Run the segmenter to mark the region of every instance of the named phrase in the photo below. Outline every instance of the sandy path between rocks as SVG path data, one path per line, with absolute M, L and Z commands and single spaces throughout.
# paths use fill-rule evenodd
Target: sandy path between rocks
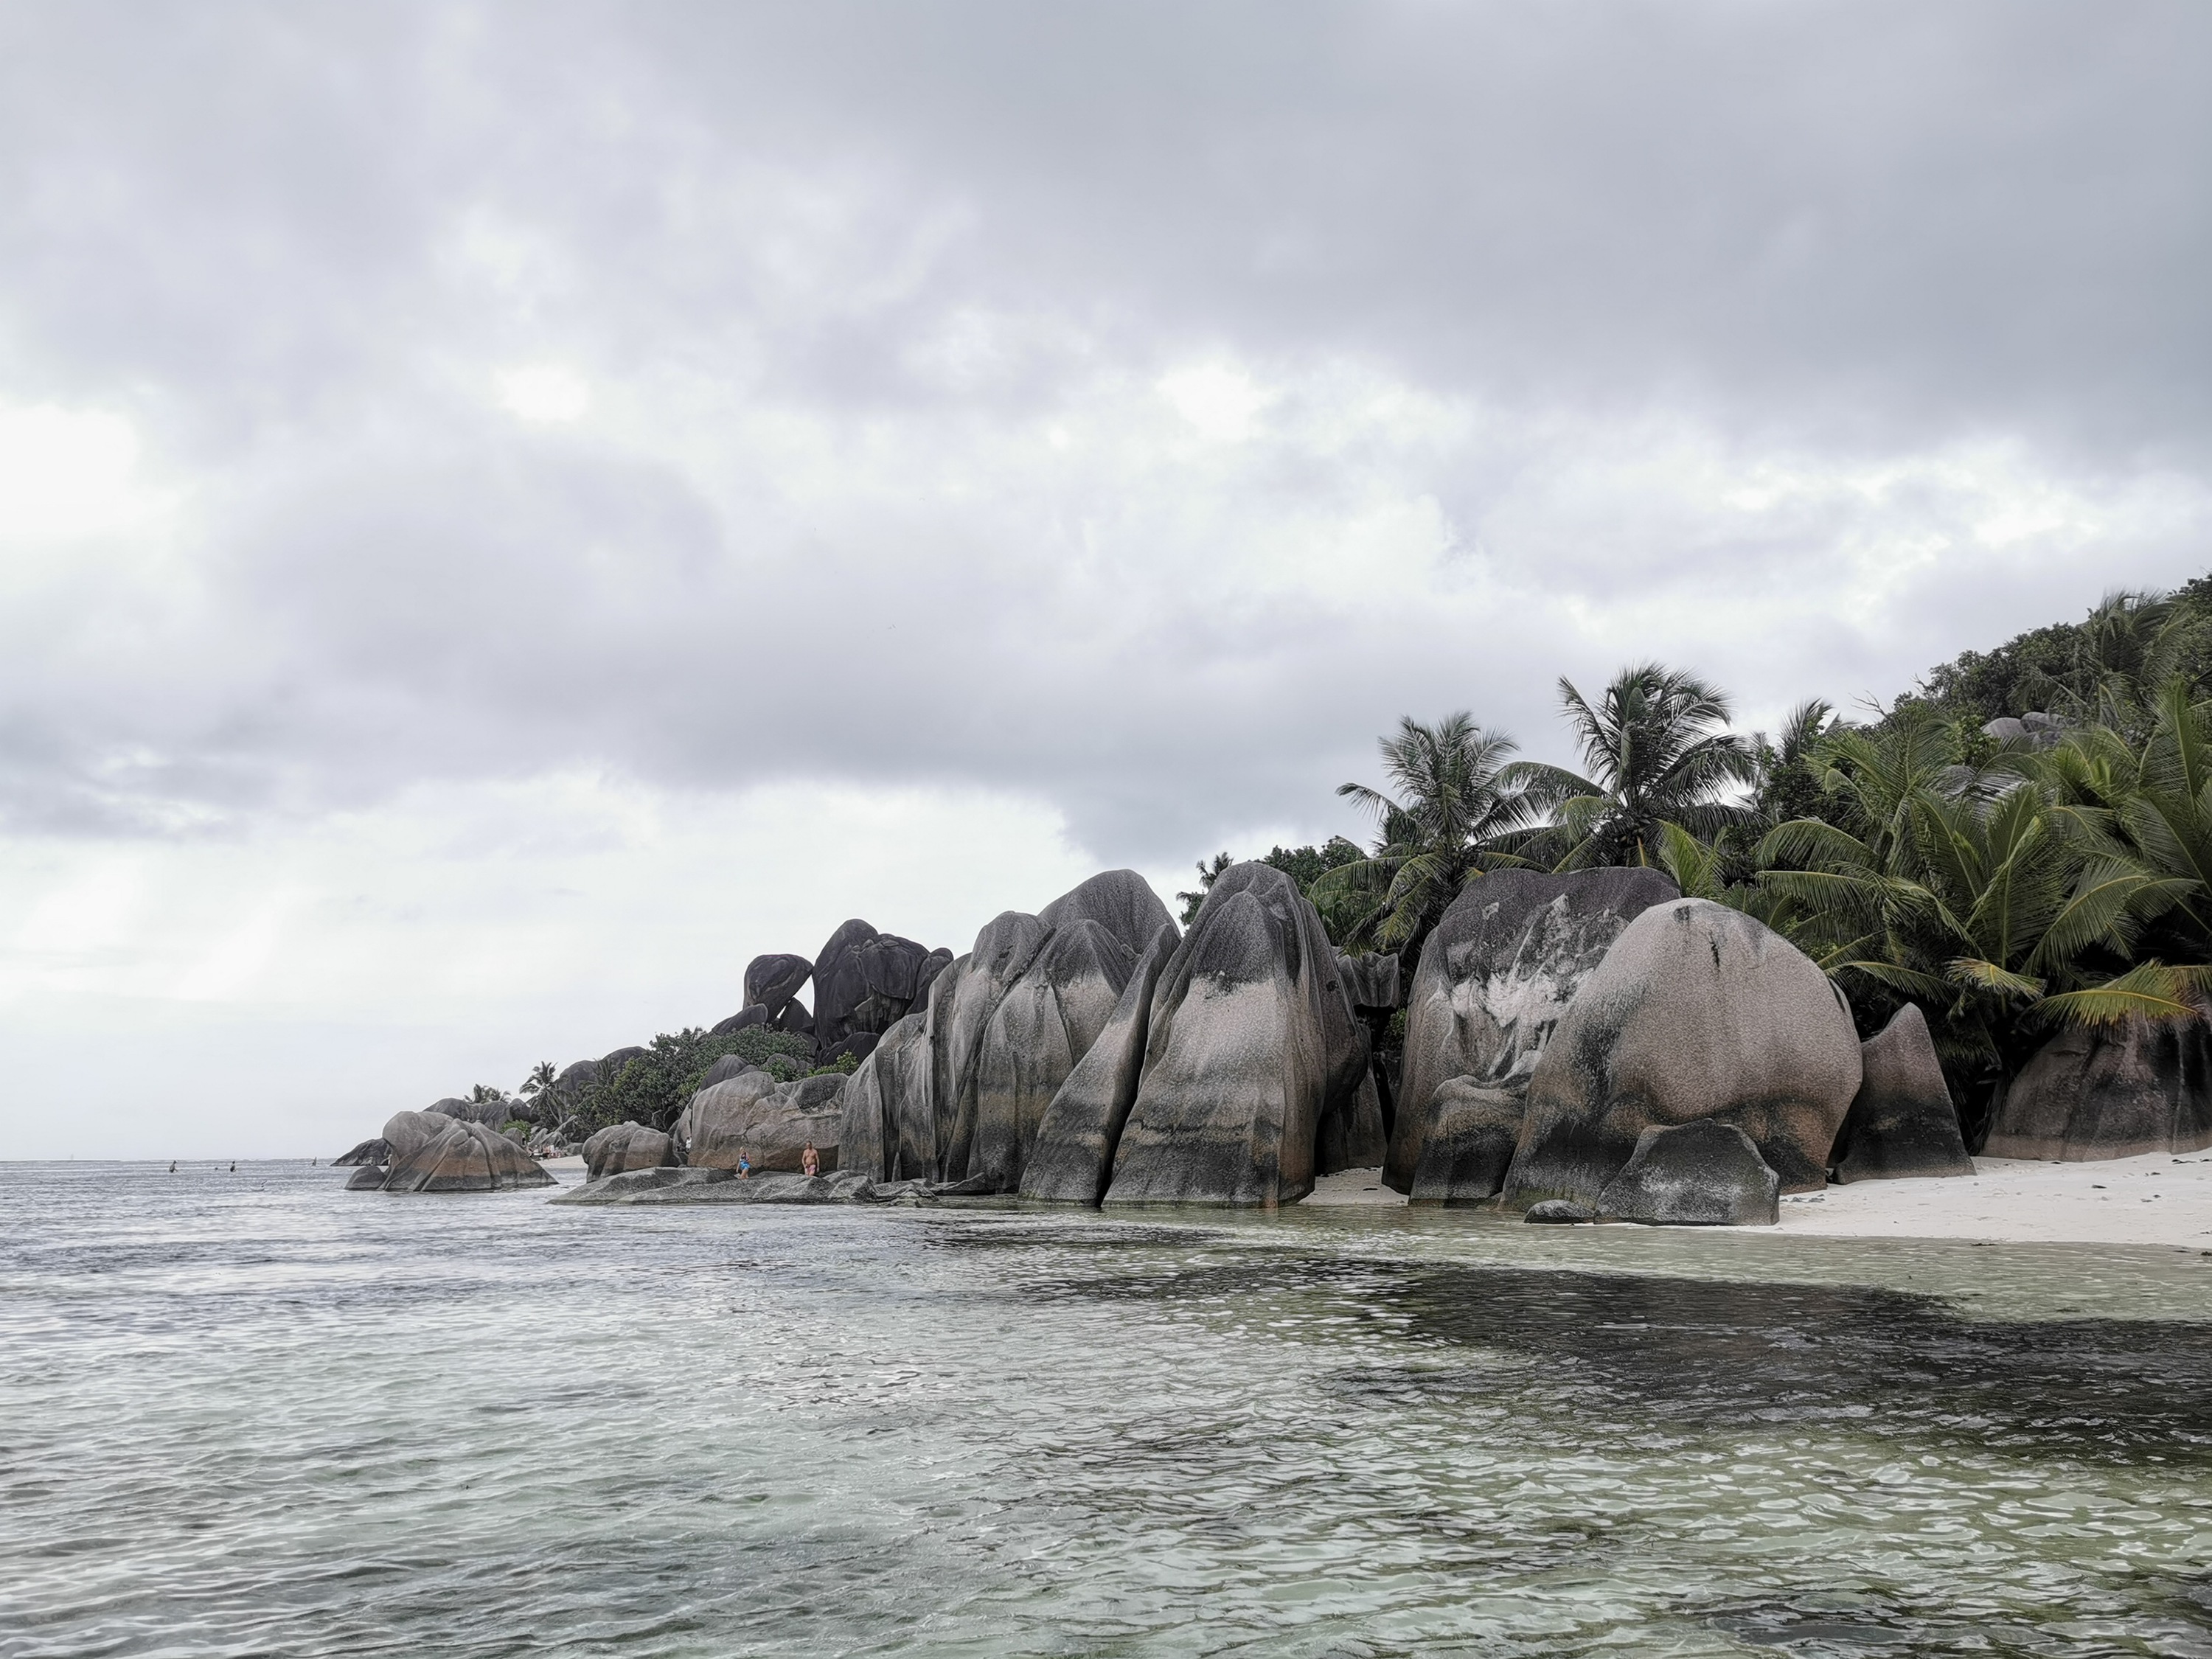
M 1974 1178 L 1865 1182 L 1783 1200 L 1780 1231 L 1791 1234 L 1859 1237 L 1968 1238 L 2022 1243 L 2083 1243 L 2160 1245 L 2212 1250 L 2212 1150 L 2176 1157 L 2157 1154 L 2127 1159 L 2060 1164 L 1977 1158 Z M 1377 1170 L 1348 1171 L 1321 1178 L 1305 1204 L 1403 1206 L 1405 1199 L 1381 1185 Z

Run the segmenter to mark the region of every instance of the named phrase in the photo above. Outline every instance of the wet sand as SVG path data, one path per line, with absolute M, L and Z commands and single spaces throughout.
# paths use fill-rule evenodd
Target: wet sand
M 1975 1177 L 1866 1182 L 1784 1199 L 1779 1232 L 1812 1236 L 1982 1239 L 2020 1243 L 2087 1243 L 2212 1249 L 2212 1148 L 2197 1153 L 2061 1164 L 1977 1158 Z M 1322 1178 L 1306 1204 L 1402 1207 L 1406 1200 L 1382 1185 L 1376 1170 L 1348 1171 Z

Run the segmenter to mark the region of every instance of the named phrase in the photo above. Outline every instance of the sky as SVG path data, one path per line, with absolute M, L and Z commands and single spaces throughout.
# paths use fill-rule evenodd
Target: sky
M 2174 3 L 0 3 L 0 1157 L 329 1157 L 403 1109 L 734 1012 L 752 955 L 814 949 L 847 916 L 959 951 L 997 911 L 1035 908 L 1097 869 L 1137 867 L 1167 898 L 1205 854 L 1370 833 L 1334 786 L 1379 780 L 1375 740 L 1400 718 L 1468 709 L 1540 758 L 1572 761 L 1557 690 L 1653 657 L 1711 677 L 1753 731 L 1804 698 L 1888 701 L 1939 661 L 2082 611 L 2108 588 L 2172 586 L 2212 564 L 2212 9 Z

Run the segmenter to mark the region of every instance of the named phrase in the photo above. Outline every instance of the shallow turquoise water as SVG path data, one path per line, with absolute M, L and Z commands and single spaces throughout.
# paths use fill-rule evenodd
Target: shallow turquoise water
M 1472 1216 L 1322 1211 L 1264 1218 L 854 1210 L 580 1211 L 548 1207 L 544 1194 L 399 1198 L 338 1192 L 343 1170 L 0 1164 L 0 1654 L 2212 1654 L 2212 1260 L 2191 1252 L 1870 1243 L 1616 1229 L 1550 1231 Z

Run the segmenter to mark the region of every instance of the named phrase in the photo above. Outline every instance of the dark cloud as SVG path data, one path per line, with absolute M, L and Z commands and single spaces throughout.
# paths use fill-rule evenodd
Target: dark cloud
M 0 399 L 126 412 L 179 501 L 158 556 L 120 532 L 54 558 L 1 611 L 0 756 L 15 822 L 91 831 L 200 825 L 372 803 L 410 785 L 600 766 L 669 786 L 725 787 L 788 775 L 1012 787 L 1051 799 L 1102 858 L 1165 858 L 1241 824 L 1337 823 L 1327 786 L 1369 769 L 1373 735 L 1400 714 L 1467 707 L 1556 750 L 1552 682 L 1656 652 L 1690 653 L 1763 709 L 1810 694 L 1894 693 L 1917 667 L 2200 558 L 2211 465 L 2211 16 L 2198 6 L 936 6 L 13 7 L 0 21 Z M 1152 384 L 1206 362 L 1254 386 L 1250 432 L 1212 440 Z M 550 362 L 588 391 L 584 419 L 533 424 L 501 406 L 501 376 Z

